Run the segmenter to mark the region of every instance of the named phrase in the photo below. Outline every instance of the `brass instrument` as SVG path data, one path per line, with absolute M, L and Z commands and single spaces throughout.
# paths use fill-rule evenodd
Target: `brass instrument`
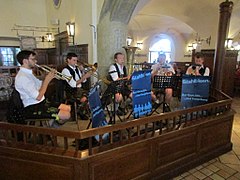
M 59 80 L 63 80 L 70 81 L 72 78 L 72 76 L 68 76 L 59 72 L 56 72 L 55 77 L 55 78 Z M 35 64 L 35 66 L 36 66 L 40 69 L 44 71 L 50 73 L 48 72 L 52 71 L 52 68 L 46 65 L 41 65 Z
M 107 78 L 101 78 L 96 74 L 93 73 L 90 75 L 96 78 L 100 81 L 102 81 L 107 85 L 111 84 L 111 80 L 110 82 Z
M 92 74 L 90 75 L 96 78 L 100 81 L 102 81 L 107 85 L 111 84 L 111 80 L 110 82 L 107 78 L 104 78 L 100 77 L 96 74 L 93 73 L 97 70 L 95 66 L 94 65 L 83 62 L 84 65 L 88 67 L 89 68 L 85 69 L 85 73 L 89 72 Z
M 97 70 L 95 66 L 94 65 L 83 62 L 84 65 L 88 67 L 88 71 L 95 72 Z

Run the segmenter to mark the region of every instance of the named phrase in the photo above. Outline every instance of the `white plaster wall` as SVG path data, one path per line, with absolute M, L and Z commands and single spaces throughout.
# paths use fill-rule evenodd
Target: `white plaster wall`
M 70 21 L 75 22 L 75 45 L 80 44 L 88 44 L 89 52 L 88 50 L 89 63 L 93 63 L 94 62 L 93 57 L 95 58 L 93 54 L 93 48 L 96 46 L 93 46 L 94 41 L 93 38 L 93 28 L 88 25 L 93 23 L 96 27 L 98 21 L 101 10 L 104 0 L 62 0 L 60 6 L 57 10 L 53 5 L 52 0 L 46 0 L 47 8 L 47 19 L 49 25 L 52 25 L 49 23 L 53 20 L 59 19 L 60 21 L 59 27 L 60 31 L 61 32 L 66 31 L 66 22 Z M 97 12 L 96 14 L 92 13 L 92 7 L 93 9 L 92 3 L 97 3 L 96 6 Z M 96 18 L 97 22 L 94 22 Z M 97 16 L 98 17 L 93 17 L 93 16 Z
M 2 36 L 3 37 L 18 37 L 16 31 L 11 30 L 15 24 L 22 25 L 47 27 L 47 22 L 46 5 L 44 0 L 0 0 L 0 22 L 1 26 L 0 31 L 0 45 L 3 46 L 19 46 L 19 41 L 7 40 L 9 41 L 3 40 Z M 32 32 L 28 32 L 18 31 L 19 35 L 32 35 Z M 36 32 L 35 34 L 36 36 L 42 34 Z

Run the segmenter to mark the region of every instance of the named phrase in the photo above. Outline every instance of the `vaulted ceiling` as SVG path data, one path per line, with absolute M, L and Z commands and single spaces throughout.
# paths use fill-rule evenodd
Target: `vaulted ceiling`
M 196 33 L 202 37 L 212 36 L 213 42 L 217 36 L 218 23 L 219 19 L 219 6 L 221 2 L 224 2 L 224 0 L 140 0 L 133 14 L 128 26 L 129 28 L 129 34 L 134 36 L 136 41 L 144 41 L 154 36 L 161 34 L 166 34 L 172 36 L 176 36 L 181 37 L 183 41 L 187 42 L 195 37 Z M 229 36 L 233 37 L 239 34 L 240 28 L 240 0 L 231 0 L 234 4 L 231 19 L 229 32 Z

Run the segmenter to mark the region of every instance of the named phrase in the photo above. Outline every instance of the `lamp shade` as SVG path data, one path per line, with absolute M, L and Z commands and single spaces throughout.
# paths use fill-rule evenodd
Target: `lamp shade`
M 45 34 L 47 35 L 47 41 L 49 42 L 53 41 L 53 35 L 54 34 L 50 33 Z
M 225 42 L 225 46 L 227 49 L 231 49 L 232 47 L 233 39 L 231 38 L 227 38 Z
M 137 46 L 141 51 L 143 47 L 143 43 L 141 42 L 139 42 L 138 41 Z
M 127 37 L 126 42 L 127 42 L 127 46 L 130 46 L 132 42 L 132 38 L 131 37 Z
M 192 43 L 193 50 L 194 49 L 198 48 L 197 47 L 197 43 L 196 42 Z
M 69 36 L 74 36 L 75 34 L 75 23 L 73 22 L 68 22 L 66 23 L 67 27 L 67 32 Z

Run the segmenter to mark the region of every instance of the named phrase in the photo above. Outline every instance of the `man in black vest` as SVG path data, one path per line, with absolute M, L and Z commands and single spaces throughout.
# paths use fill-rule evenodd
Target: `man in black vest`
M 198 52 L 197 52 L 194 57 L 195 59 L 195 64 L 190 66 L 190 68 L 189 66 L 186 72 L 187 75 L 204 76 L 208 76 L 210 75 L 210 71 L 208 67 L 204 66 L 204 55 L 202 53 Z
M 82 72 L 81 71 L 77 65 L 78 57 L 75 53 L 68 53 L 67 56 L 66 60 L 67 62 L 67 66 L 62 70 L 62 74 L 66 75 L 67 76 L 72 76 L 72 80 L 68 81 L 65 89 L 67 98 L 71 98 L 72 97 L 76 98 L 77 97 L 81 97 L 82 93 L 82 89 L 81 88 L 83 83 L 85 83 L 87 78 L 88 78 L 92 75 L 89 72 L 85 74 L 86 73 Z
M 120 52 L 116 52 L 114 56 L 115 63 L 110 66 L 109 70 L 109 74 L 113 82 L 114 81 L 122 81 L 129 79 L 129 78 L 127 75 L 127 70 L 125 66 L 124 65 L 125 59 L 124 55 Z M 116 109 L 118 109 L 117 113 L 122 114 L 120 110 L 119 112 L 118 105 L 123 99 L 123 95 L 128 96 L 126 97 L 130 96 L 131 92 L 129 89 L 128 90 L 126 86 L 123 81 L 122 84 L 123 83 L 121 87 L 118 89 L 116 91 L 115 95 Z
M 92 75 L 91 74 L 90 72 L 85 73 L 82 71 L 81 70 L 77 64 L 78 58 L 78 56 L 74 53 L 68 53 L 66 58 L 67 64 L 67 66 L 62 70 L 62 74 L 66 75 L 67 76 L 72 76 L 72 79 L 66 83 L 65 87 L 66 97 L 71 102 L 76 102 L 79 104 L 81 104 L 79 111 L 82 120 L 83 119 L 88 119 L 85 112 L 82 111 L 86 111 L 88 112 L 88 107 L 84 107 L 87 106 L 87 95 L 84 94 L 84 90 L 82 88 L 83 83 L 85 83 L 87 79 L 88 78 Z M 85 109 L 86 108 L 87 110 L 81 110 L 81 108 Z

